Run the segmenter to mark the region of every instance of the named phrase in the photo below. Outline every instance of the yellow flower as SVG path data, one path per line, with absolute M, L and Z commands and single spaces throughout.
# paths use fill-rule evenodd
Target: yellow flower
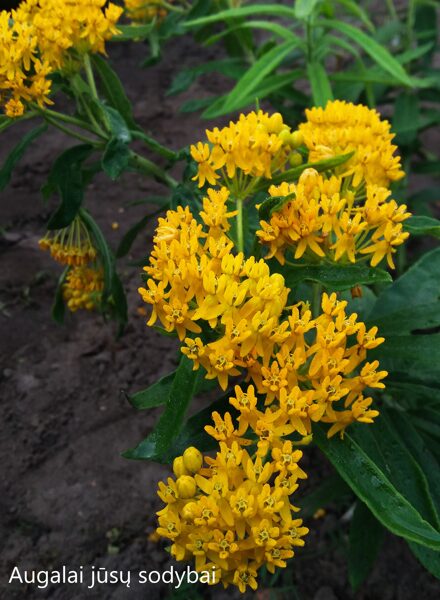
M 400 157 L 395 156 L 396 146 L 391 143 L 394 136 L 390 131 L 390 125 L 388 121 L 380 119 L 378 112 L 365 106 L 352 104 L 344 101 L 337 100 L 328 102 L 325 108 L 313 108 L 306 111 L 307 121 L 299 126 L 299 130 L 303 136 L 305 144 L 309 151 L 309 160 L 313 162 L 354 151 L 354 156 L 341 166 L 338 171 L 346 176 L 352 175 L 355 188 L 364 179 L 367 183 L 371 183 L 386 187 L 393 181 L 400 179 L 405 175 L 400 166 Z
M 99 268 L 83 266 L 69 268 L 66 279 L 62 287 L 63 296 L 68 308 L 71 312 L 75 312 L 80 309 L 85 309 L 90 311 L 99 308 L 102 300 L 102 293 L 104 286 L 104 277 L 103 270 Z
M 74 266 L 83 266 L 92 261 L 96 258 L 97 253 L 87 228 L 80 217 L 76 217 L 69 226 L 63 229 L 47 231 L 46 236 L 39 241 L 39 245 L 42 250 L 49 250 L 53 258 L 58 262 L 65 265 Z

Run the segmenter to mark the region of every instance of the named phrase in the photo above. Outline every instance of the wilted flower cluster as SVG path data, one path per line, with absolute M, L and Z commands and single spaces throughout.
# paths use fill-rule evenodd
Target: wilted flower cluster
M 283 448 L 287 455 L 276 454 L 273 459 L 264 463 L 260 457 L 252 459 L 248 452 L 236 443 L 228 444 L 221 441 L 220 448 L 213 459 L 206 455 L 204 468 L 202 454 L 194 447 L 188 448 L 183 455 L 174 459 L 173 468 L 176 479 L 169 477 L 166 483 L 160 483 L 158 493 L 166 506 L 158 513 L 159 523 L 157 533 L 171 541 L 171 553 L 178 561 L 195 557 L 195 567 L 197 571 L 213 571 L 211 582 L 221 581 L 225 587 L 234 583 L 242 593 L 248 588 L 257 589 L 257 572 L 264 564 L 272 574 L 276 567 L 285 567 L 287 559 L 294 557 L 294 548 L 305 544 L 302 538 L 309 530 L 302 526 L 302 520 L 293 518 L 293 513 L 299 510 L 291 504 L 289 497 L 298 487 L 297 480 L 307 476 L 297 464 L 302 455 L 301 451 L 292 452 L 292 446 Z
M 262 243 L 269 246 L 268 258 L 275 256 L 284 265 L 286 251 L 291 249 L 293 258 L 298 259 L 306 254 L 335 261 L 355 263 L 364 257 L 368 257 L 373 268 L 386 256 L 389 267 L 394 268 L 393 256 L 398 246 L 404 243 L 410 233 L 402 230 L 402 222 L 411 215 L 406 209 L 406 205 L 398 205 L 395 200 L 390 199 L 391 192 L 385 188 L 368 182 L 362 189 L 354 189 L 347 185 L 341 175 L 327 178 L 310 168 L 302 173 L 297 184 L 285 183 L 269 188 L 270 197 L 280 197 L 281 208 L 274 210 L 268 221 L 262 220 L 257 235 Z
M 0 11 L 0 103 L 8 117 L 16 117 L 23 114 L 26 102 L 37 102 L 41 107 L 51 102 L 49 96 L 51 89 L 50 75 L 55 71 L 68 65 L 73 57 L 72 50 L 77 56 L 87 53 L 105 52 L 105 41 L 111 38 L 117 31 L 115 25 L 123 10 L 111 2 L 106 6 L 106 0 L 24 0 L 15 11 Z
M 273 173 L 283 169 L 294 147 L 298 146 L 302 140 L 298 132 L 294 132 L 284 123 L 280 112 L 270 115 L 260 110 L 246 115 L 241 114 L 237 122 L 230 122 L 229 126 L 220 129 L 216 127 L 211 131 L 207 130 L 206 134 L 210 144 L 200 142 L 196 145 L 191 145 L 191 155 L 198 165 L 198 171 L 194 179 L 198 181 L 199 187 L 203 187 L 206 181 L 211 185 L 215 185 L 219 180 L 236 195 L 246 197 L 251 191 L 255 183 L 255 179 L 262 177 L 270 179 Z
M 69 267 L 63 287 L 63 296 L 69 309 L 73 312 L 79 309 L 93 310 L 100 304 L 103 287 L 103 272 L 97 261 L 97 253 L 87 228 L 78 215 L 68 227 L 58 230 L 49 230 L 44 237 L 39 241 L 39 245 L 42 250 L 49 250 L 52 257 L 58 262 Z
M 98 267 L 84 266 L 73 267 L 68 270 L 65 281 L 62 288 L 63 297 L 69 310 L 75 312 L 80 309 L 93 310 L 100 306 L 104 284 L 102 269 Z

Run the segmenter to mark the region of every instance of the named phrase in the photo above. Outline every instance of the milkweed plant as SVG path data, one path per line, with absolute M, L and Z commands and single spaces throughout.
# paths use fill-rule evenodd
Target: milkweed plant
M 351 499 L 349 577 L 354 589 L 363 582 L 376 557 L 384 529 L 404 538 L 419 561 L 436 577 L 440 577 L 439 403 L 440 325 L 439 297 L 440 249 L 419 252 L 407 268 L 409 235 L 440 237 L 438 220 L 413 213 L 402 200 L 402 182 L 409 177 L 390 124 L 372 104 L 372 88 L 368 83 L 366 103 L 325 97 L 331 83 L 319 84 L 322 68 L 307 64 L 314 99 L 298 120 L 257 108 L 232 116 L 228 125 L 208 128 L 204 139 L 188 140 L 188 147 L 176 152 L 159 143 L 135 121 L 130 103 L 105 51 L 113 42 L 148 41 L 153 49 L 189 19 L 190 28 L 221 20 L 218 3 L 126 0 L 118 4 L 97 0 L 24 0 L 16 10 L 0 12 L 0 132 L 23 120 L 41 120 L 12 151 L 0 172 L 0 188 L 9 183 L 12 169 L 30 143 L 52 126 L 77 142 L 56 159 L 42 192 L 47 198 L 55 194 L 61 199 L 38 245 L 64 267 L 55 296 L 54 315 L 60 321 L 65 311 L 94 310 L 119 320 L 121 335 L 128 312 L 115 261 L 128 253 L 136 236 L 146 228 L 148 215 L 131 227 L 114 253 L 84 202 L 84 190 L 100 170 L 116 181 L 125 170 L 156 179 L 166 190 L 166 196 L 150 198 L 158 216 L 150 254 L 144 265 L 139 295 L 149 311 L 147 325 L 179 341 L 179 366 L 146 389 L 127 396 L 137 410 L 164 407 L 154 430 L 124 457 L 168 464 L 173 473 L 158 485 L 157 529 L 151 539 L 162 540 L 175 561 L 191 561 L 198 572 L 211 571 L 210 584 L 255 591 L 266 576 L 291 567 L 307 542 L 313 511 L 348 495 Z M 333 479 L 321 482 L 313 494 L 302 494 L 301 486 L 315 464 L 302 459 L 316 445 L 334 467 Z M 236 87 L 222 102 L 221 114 L 235 106 L 247 96 Z M 251 8 L 228 7 L 224 18 L 248 14 Z M 394 59 L 384 48 L 379 63 L 389 71 Z M 292 14 L 280 9 L 276 15 L 295 17 L 307 10 L 301 1 Z M 177 181 L 170 172 L 177 161 L 186 167 Z M 148 156 L 131 149 L 134 139 L 143 142 Z M 369 45 L 361 35 L 361 44 L 374 55 L 378 42 Z M 60 94 L 69 105 L 65 112 L 56 107 Z M 405 71 L 399 62 L 396 77 L 405 84 Z

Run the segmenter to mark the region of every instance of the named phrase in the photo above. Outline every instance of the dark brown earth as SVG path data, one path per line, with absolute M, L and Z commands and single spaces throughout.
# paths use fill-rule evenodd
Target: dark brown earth
M 175 344 L 147 327 L 136 309 L 141 305 L 136 291 L 140 270 L 122 262 L 120 271 L 129 294 L 129 322 L 125 335 L 115 342 L 113 324 L 105 324 L 97 314 L 78 314 L 68 317 L 63 327 L 51 321 L 50 309 L 59 269 L 37 246 L 52 207 L 43 204 L 39 190 L 57 153 L 73 143 L 53 130 L 33 145 L 15 172 L 11 186 L 1 195 L 0 221 L 5 233 L 1 240 L 0 299 L 1 422 L 0 439 L 2 492 L 0 496 L 1 581 L 0 598 L 5 600 L 51 598 L 55 600 L 92 599 L 113 600 L 170 597 L 211 597 L 206 588 L 194 588 L 171 596 L 170 586 L 108 585 L 91 592 L 80 586 L 53 586 L 39 592 L 35 587 L 7 584 L 12 568 L 43 570 L 60 568 L 99 567 L 122 571 L 162 570 L 171 564 L 163 547 L 147 540 L 159 505 L 155 492 L 156 482 L 169 471 L 153 463 L 130 462 L 119 456 L 123 450 L 136 444 L 153 426 L 158 412 L 135 413 L 119 390 L 135 391 L 144 387 L 172 369 L 177 359 Z M 279 583 L 287 588 L 257 593 L 262 600 L 270 597 L 321 600 L 429 600 L 439 597 L 439 585 L 414 559 L 403 541 L 387 537 L 376 567 L 360 593 L 353 595 L 347 581 L 346 561 L 348 529 L 341 510 L 331 510 L 321 519 L 308 522 L 311 531 L 306 544 Z M 181 115 L 176 108 L 185 98 L 165 98 L 164 93 L 178 69 L 197 63 L 199 50 L 180 38 L 167 48 L 164 62 L 150 70 L 141 70 L 137 67 L 145 49 L 140 46 L 113 47 L 111 55 L 132 99 L 137 120 L 162 142 L 177 149 L 199 138 L 206 125 L 195 116 Z M 144 213 L 145 207 L 125 208 L 129 202 L 163 192 L 158 185 L 138 176 L 126 175 L 116 184 L 99 175 L 87 193 L 87 205 L 114 246 L 121 232 Z M 1 160 L 29 127 L 19 125 L 2 136 Z M 221 90 L 222 82 L 211 76 L 193 88 L 192 95 L 198 97 Z M 153 223 L 134 248 L 132 258 L 138 260 L 149 251 Z M 305 468 L 312 473 L 322 473 L 322 458 L 313 453 L 306 457 Z M 112 231 L 111 222 L 120 223 L 120 231 Z M 217 599 L 227 595 L 219 589 L 213 594 Z M 228 589 L 228 597 L 238 596 Z M 311 485 L 320 479 L 314 475 Z

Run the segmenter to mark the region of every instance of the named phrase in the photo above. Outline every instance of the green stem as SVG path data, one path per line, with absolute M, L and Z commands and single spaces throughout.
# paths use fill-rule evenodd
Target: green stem
M 318 282 L 314 282 L 312 288 L 312 317 L 317 318 L 320 312 L 321 307 L 321 303 L 322 285 Z
M 42 111 L 42 115 L 44 120 L 66 134 L 71 137 L 73 137 L 83 142 L 91 145 L 98 148 L 101 144 L 98 142 L 79 133 L 60 124 L 57 120 L 53 119 L 47 115 L 44 114 L 45 111 Z
M 44 112 L 52 118 L 56 120 L 62 121 L 76 126 L 86 130 L 106 140 L 106 136 L 96 130 L 96 128 L 81 120 L 50 109 L 45 108 Z
M 172 150 L 164 146 L 143 132 L 139 131 L 131 131 L 131 134 L 134 139 L 139 139 L 145 142 L 145 143 L 149 148 L 165 158 L 172 161 L 177 159 L 178 154 Z
M 398 16 L 393 0 L 386 0 L 385 2 L 391 17 L 394 20 L 398 20 Z
M 93 96 L 98 100 L 98 94 L 94 77 L 93 73 L 92 64 L 91 66 L 90 56 L 86 53 L 83 57 L 83 62 L 86 74 L 87 79 Z
M 238 252 L 244 252 L 244 242 L 243 219 L 243 198 L 237 197 L 237 240 Z
M 165 171 L 146 158 L 141 156 L 135 152 L 131 152 L 129 164 L 138 171 L 147 175 L 155 177 L 158 180 L 165 184 L 172 189 L 176 188 L 178 184 L 176 180 L 165 172 Z

